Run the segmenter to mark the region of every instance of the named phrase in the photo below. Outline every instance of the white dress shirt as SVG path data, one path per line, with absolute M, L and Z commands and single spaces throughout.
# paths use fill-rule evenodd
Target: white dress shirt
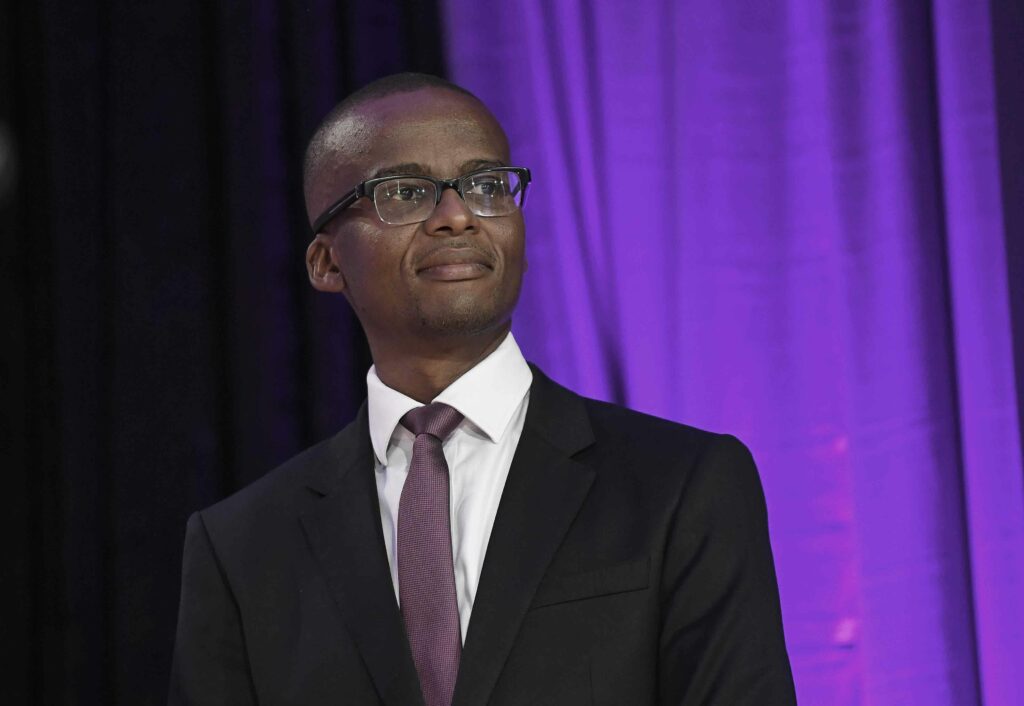
M 464 643 L 488 542 L 503 489 L 526 416 L 532 373 L 510 332 L 492 353 L 452 383 L 432 401 L 445 403 L 463 414 L 464 419 L 443 444 L 443 452 L 449 468 L 451 533 L 455 579 L 462 637 Z M 412 453 L 415 436 L 398 423 L 405 413 L 421 404 L 381 382 L 372 366 L 367 374 L 369 431 L 375 456 L 376 480 L 384 540 L 395 592 L 399 596 L 396 550 L 400 498 Z

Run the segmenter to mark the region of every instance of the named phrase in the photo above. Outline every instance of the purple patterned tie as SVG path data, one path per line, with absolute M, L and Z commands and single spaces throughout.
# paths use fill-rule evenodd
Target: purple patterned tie
M 464 415 L 443 403 L 433 403 L 410 411 L 399 422 L 416 435 L 409 471 L 401 493 L 398 522 L 398 572 L 401 611 L 426 706 L 451 706 L 461 651 L 461 635 L 452 554 L 449 507 L 449 470 L 442 451 L 442 441 L 458 426 Z

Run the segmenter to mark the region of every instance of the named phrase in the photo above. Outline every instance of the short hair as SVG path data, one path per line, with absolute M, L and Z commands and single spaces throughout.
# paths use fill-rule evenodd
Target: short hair
M 373 81 L 350 94 L 334 107 L 322 120 L 311 137 L 305 151 L 303 163 L 303 179 L 304 189 L 308 192 L 311 180 L 323 159 L 330 153 L 330 142 L 328 138 L 333 127 L 357 108 L 369 102 L 390 95 L 415 91 L 427 88 L 438 88 L 452 91 L 470 97 L 483 105 L 482 101 L 473 93 L 458 85 L 435 75 L 412 72 L 404 72 L 389 75 Z

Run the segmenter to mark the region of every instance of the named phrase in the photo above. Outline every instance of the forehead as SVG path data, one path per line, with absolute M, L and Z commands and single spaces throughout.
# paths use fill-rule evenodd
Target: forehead
M 462 164 L 476 160 L 509 161 L 507 140 L 501 127 L 485 107 L 471 97 L 443 89 L 425 89 L 417 91 L 395 94 L 376 99 L 360 106 L 338 124 L 335 133 L 338 149 L 332 151 L 338 167 L 351 167 L 346 172 L 354 171 L 363 179 L 398 164 L 418 164 L 438 176 L 457 176 L 452 171 Z

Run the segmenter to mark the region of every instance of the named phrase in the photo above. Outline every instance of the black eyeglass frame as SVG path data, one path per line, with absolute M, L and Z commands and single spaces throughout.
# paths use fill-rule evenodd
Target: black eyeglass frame
M 527 188 L 531 180 L 531 171 L 524 167 L 489 167 L 477 170 L 453 179 L 443 180 L 420 174 L 398 174 L 374 178 L 361 182 L 330 206 L 317 218 L 312 227 L 314 234 L 319 233 L 336 216 L 364 196 L 373 200 L 378 219 L 381 215 L 377 210 L 373 195 L 376 185 L 392 179 L 422 179 L 432 182 L 435 186 L 435 209 L 442 197 L 444 190 L 449 188 L 454 189 L 465 202 L 464 185 L 466 181 L 478 175 L 490 172 L 512 172 L 519 176 L 522 194 L 517 207 L 522 208 L 525 203 Z

